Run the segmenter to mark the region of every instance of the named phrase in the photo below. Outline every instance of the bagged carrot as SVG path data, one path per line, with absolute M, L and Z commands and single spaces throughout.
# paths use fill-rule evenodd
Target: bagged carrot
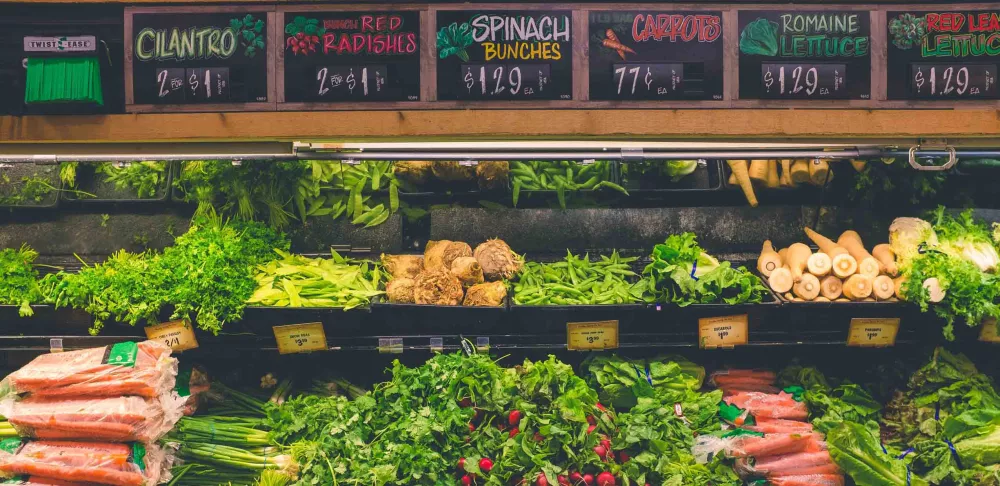
M 113 442 L 154 442 L 167 433 L 181 417 L 186 400 L 175 393 L 169 393 L 155 399 L 147 399 L 140 397 L 90 398 L 76 399 L 56 399 L 29 397 L 18 400 L 7 400 L 0 404 L 0 415 L 5 416 L 21 437 L 61 440 L 89 440 Z
M 169 474 L 170 461 L 167 456 L 158 446 L 137 444 L 112 444 L 96 442 L 86 442 L 7 439 L 0 442 L 0 473 L 10 476 L 29 475 L 71 482 L 77 482 L 116 486 L 151 486 L 157 484 Z

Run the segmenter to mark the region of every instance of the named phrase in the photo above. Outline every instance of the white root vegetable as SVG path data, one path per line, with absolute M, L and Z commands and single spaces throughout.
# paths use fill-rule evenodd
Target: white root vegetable
M 857 232 L 849 230 L 844 232 L 837 241 L 838 245 L 847 249 L 849 254 L 857 261 L 858 265 L 857 272 L 869 276 L 873 278 L 882 273 L 882 265 L 871 254 L 867 252 L 859 235 Z
M 780 185 L 784 187 L 794 187 L 795 185 L 791 177 L 791 168 L 792 160 L 788 159 L 784 159 L 780 160 L 781 168 L 780 178 L 779 176 Z
M 894 284 L 891 278 L 885 275 L 879 275 L 873 279 L 873 293 L 877 300 L 886 300 L 893 297 L 895 290 Z
M 752 182 L 761 186 L 766 186 L 768 178 L 768 160 L 751 160 L 748 169 L 748 173 Z
M 835 276 L 830 275 L 824 278 L 820 283 L 820 291 L 821 295 L 831 300 L 839 299 L 843 293 L 843 282 Z
M 903 275 L 893 279 L 894 287 L 894 293 L 895 297 L 901 300 L 905 300 L 902 293 L 902 287 L 907 280 Z
M 891 276 L 898 276 L 898 267 L 895 261 L 895 257 L 891 249 L 890 245 L 885 242 L 874 247 L 872 251 L 872 256 L 881 263 L 885 273 Z
M 802 280 L 803 273 L 806 269 L 808 260 L 812 253 L 811 249 L 806 245 L 802 243 L 795 243 L 789 246 L 787 255 L 786 264 L 790 270 L 793 282 L 797 283 Z
M 824 253 L 820 252 L 811 254 L 807 261 L 807 268 L 810 273 L 819 277 L 827 276 L 832 270 L 832 261 L 830 257 Z
M 872 294 L 873 287 L 871 278 L 867 276 L 859 274 L 856 274 L 849 277 L 843 284 L 843 295 L 848 298 L 855 301 L 867 298 Z
M 813 159 L 809 165 L 808 170 L 810 183 L 817 186 L 822 186 L 832 178 L 831 176 L 829 164 L 826 160 L 820 159 Z
M 780 187 L 780 179 L 778 169 L 778 160 L 768 160 L 767 175 L 766 187 L 771 188 L 776 188 Z
M 761 252 L 758 258 L 757 265 L 758 272 L 767 277 L 776 269 L 781 267 L 783 263 L 779 255 L 774 249 L 770 240 L 766 240 L 763 244 Z
M 791 164 L 790 171 L 790 178 L 794 184 L 807 183 L 810 181 L 809 166 L 808 160 L 804 159 L 798 159 Z
M 831 299 L 828 298 L 821 295 L 814 299 L 815 302 L 831 302 Z
M 833 274 L 841 278 L 847 278 L 855 274 L 858 268 L 858 262 L 848 254 L 841 254 L 833 257 L 832 262 Z
M 768 283 L 772 290 L 778 293 L 784 293 L 791 290 L 794 282 L 790 271 L 787 265 L 774 270 L 768 278 Z
M 808 273 L 802 275 L 801 280 L 793 285 L 793 292 L 796 296 L 808 301 L 816 299 L 820 293 L 820 283 L 816 276 Z
M 804 227 L 804 231 L 808 238 L 819 247 L 821 251 L 825 253 L 832 258 L 842 254 L 847 254 L 848 251 L 831 240 L 820 234 L 808 227 Z
M 942 288 L 938 279 L 933 277 L 925 280 L 922 285 L 929 292 L 929 301 L 933 303 L 938 303 L 942 301 L 946 295 L 946 291 Z

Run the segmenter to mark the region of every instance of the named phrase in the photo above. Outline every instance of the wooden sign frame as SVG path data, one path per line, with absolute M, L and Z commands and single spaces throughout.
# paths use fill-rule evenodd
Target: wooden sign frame
M 276 111 L 277 103 L 275 94 L 275 35 L 277 34 L 275 6 L 246 5 L 248 6 L 189 6 L 167 7 L 126 7 L 124 17 L 124 43 L 125 101 L 125 109 L 127 113 L 232 112 L 267 111 Z M 267 56 L 267 102 L 183 104 L 135 104 L 135 98 L 133 82 L 133 34 L 133 18 L 135 14 L 173 14 L 196 13 L 221 13 L 230 12 L 236 9 L 246 12 L 265 12 L 268 20 L 267 35 L 264 52 Z

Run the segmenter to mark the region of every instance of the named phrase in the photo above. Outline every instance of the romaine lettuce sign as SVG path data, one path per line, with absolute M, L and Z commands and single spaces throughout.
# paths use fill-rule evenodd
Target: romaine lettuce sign
M 997 70 L 1000 63 L 1000 11 L 938 11 L 913 12 L 891 11 L 887 13 L 888 51 L 888 99 L 959 100 L 998 99 L 1000 95 L 997 88 Z
M 527 100 L 536 99 L 551 100 L 572 99 L 572 16 L 570 11 L 438 11 L 437 16 L 438 98 L 442 100 Z
M 870 18 L 867 11 L 784 12 L 772 11 L 739 11 L 740 99 L 870 99 Z

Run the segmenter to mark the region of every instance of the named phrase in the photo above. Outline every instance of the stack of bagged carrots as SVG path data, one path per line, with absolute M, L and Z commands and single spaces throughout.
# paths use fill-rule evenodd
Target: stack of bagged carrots
M 756 207 L 758 203 L 755 190 L 785 188 L 793 188 L 803 185 L 823 186 L 833 180 L 834 174 L 829 162 L 823 159 L 783 159 L 779 160 L 773 159 L 767 160 L 728 160 L 726 164 L 732 169 L 727 183 L 732 186 L 738 185 L 742 189 L 751 207 Z M 866 162 L 861 160 L 852 160 L 851 165 L 859 172 L 864 170 Z
M 844 475 L 828 453 L 823 434 L 815 430 L 807 420 L 809 413 L 805 404 L 795 399 L 795 395 L 777 390 L 775 385 L 776 375 L 771 371 L 733 369 L 714 373 L 709 380 L 724 391 L 723 402 L 738 411 L 737 415 L 723 418 L 739 427 L 721 439 L 705 437 L 696 442 L 695 449 L 702 449 L 695 456 L 706 452 L 722 452 L 736 460 L 734 468 L 744 479 L 765 478 L 772 486 L 844 486 Z
M 892 301 L 897 299 L 899 290 L 898 270 L 893 253 L 888 244 L 880 244 L 873 247 L 871 253 L 866 249 L 858 233 L 854 231 L 845 231 L 835 242 L 807 227 L 804 233 L 819 249 L 815 252 L 805 243 L 795 243 L 786 248 L 775 250 L 770 240 L 764 242 L 757 264 L 757 269 L 767 280 L 772 290 L 791 301 L 827 302 L 872 301 Z
M 155 443 L 173 427 L 182 414 L 187 400 L 174 391 L 178 367 L 169 347 L 158 341 L 126 342 L 104 347 L 40 356 L 4 379 L 2 388 L 7 394 L 0 403 L 0 410 L 21 437 L 0 441 L 0 475 L 21 476 L 27 484 L 92 484 L 122 486 L 145 486 L 158 484 L 169 469 L 169 459 Z

